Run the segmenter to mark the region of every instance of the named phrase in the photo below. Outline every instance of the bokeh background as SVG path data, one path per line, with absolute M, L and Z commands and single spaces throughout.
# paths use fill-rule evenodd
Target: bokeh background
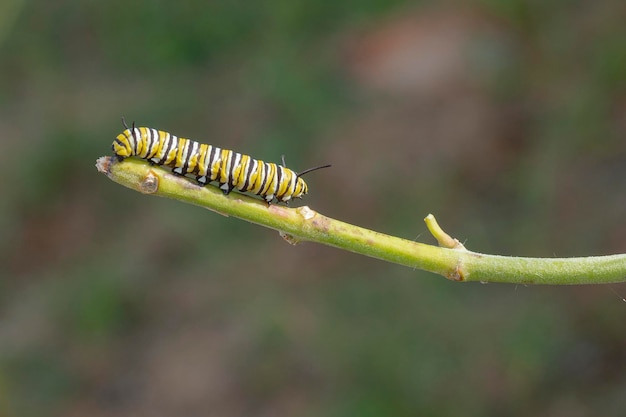
M 573 287 L 533 287 L 452 283 L 435 275 L 312 244 L 289 246 L 275 232 L 178 202 L 148 197 L 116 185 L 95 171 L 95 158 L 109 154 L 111 141 L 122 129 L 121 118 L 278 162 L 283 153 L 295 170 L 331 162 L 334 167 L 310 175 L 306 204 L 327 215 L 382 232 L 434 244 L 421 219 L 433 212 L 445 229 L 475 251 L 522 256 L 584 256 L 626 252 L 626 8 L 623 1 L 480 0 L 435 2 L 394 0 L 292 1 L 140 1 L 2 0 L 0 11 L 0 414 L 4 416 L 412 416 L 416 415 L 537 416 L 619 415 L 626 407 L 626 287 L 622 285 Z

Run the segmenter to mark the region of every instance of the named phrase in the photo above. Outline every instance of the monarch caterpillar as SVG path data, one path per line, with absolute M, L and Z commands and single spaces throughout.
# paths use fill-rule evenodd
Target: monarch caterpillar
M 259 195 L 269 204 L 275 199 L 279 202 L 287 202 L 293 198 L 300 198 L 308 192 L 308 188 L 302 177 L 305 173 L 332 166 L 326 165 L 316 167 L 297 173 L 285 167 L 284 157 L 281 165 L 261 161 L 240 153 L 210 145 L 202 144 L 192 140 L 178 137 L 167 132 L 145 127 L 128 127 L 124 119 L 122 119 L 125 130 L 117 136 L 112 145 L 113 152 L 119 160 L 134 156 L 147 160 L 151 163 L 171 167 L 174 174 L 183 176 L 187 174 L 195 175 L 198 183 L 202 186 L 214 181 L 219 183 L 219 188 L 227 195 L 234 189 Z

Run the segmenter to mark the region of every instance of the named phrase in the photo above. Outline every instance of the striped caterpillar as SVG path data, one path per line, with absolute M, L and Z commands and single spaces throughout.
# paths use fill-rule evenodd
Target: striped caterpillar
M 178 137 L 167 132 L 145 127 L 128 127 L 122 118 L 125 130 L 117 136 L 112 145 L 113 152 L 119 160 L 134 156 L 145 159 L 154 164 L 171 167 L 173 173 L 183 176 L 187 174 L 195 175 L 197 182 L 202 186 L 212 182 L 219 182 L 219 188 L 227 195 L 234 189 L 261 196 L 269 205 L 275 198 L 278 202 L 287 202 L 294 198 L 300 198 L 308 192 L 308 188 L 302 176 L 307 173 L 332 166 L 326 165 L 311 168 L 297 173 L 285 167 L 284 157 L 281 165 L 261 161 L 240 153 L 187 139 Z

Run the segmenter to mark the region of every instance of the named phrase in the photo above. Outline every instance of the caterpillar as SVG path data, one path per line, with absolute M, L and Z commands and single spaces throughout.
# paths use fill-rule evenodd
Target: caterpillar
M 152 164 L 165 165 L 171 168 L 174 174 L 185 176 L 186 174 L 195 175 L 199 185 L 203 186 L 211 182 L 217 182 L 224 194 L 229 194 L 233 189 L 261 196 L 269 205 L 275 199 L 279 202 L 287 202 L 294 198 L 302 198 L 308 191 L 308 186 L 302 178 L 304 174 L 320 169 L 332 166 L 324 165 L 308 169 L 298 173 L 286 168 L 284 158 L 281 165 L 261 161 L 240 153 L 210 145 L 202 144 L 192 140 L 178 137 L 167 132 L 145 127 L 128 127 L 124 119 L 122 119 L 125 130 L 117 136 L 112 145 L 112 150 L 119 161 L 135 156 L 147 160 Z

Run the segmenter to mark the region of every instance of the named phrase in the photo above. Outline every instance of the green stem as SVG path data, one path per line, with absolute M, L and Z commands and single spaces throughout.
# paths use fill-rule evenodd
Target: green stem
M 203 207 L 228 216 L 236 217 L 279 231 L 282 237 L 293 244 L 303 241 L 311 241 L 326 244 L 368 256 L 411 267 L 437 273 L 455 281 L 472 281 L 523 284 L 592 284 L 626 282 L 626 255 L 618 255 L 578 258 L 533 258 L 511 257 L 482 254 L 466 250 L 459 242 L 448 235 L 441 229 L 431 214 L 425 220 L 429 229 L 442 247 L 423 244 L 383 234 L 329 218 L 307 207 L 291 208 L 280 205 L 268 205 L 259 199 L 236 193 L 225 195 L 215 186 L 200 187 L 192 180 L 174 175 L 161 167 L 148 165 L 145 161 L 130 159 L 120 163 L 113 157 L 100 157 L 96 165 L 99 170 L 115 182 L 142 193 L 171 198 Z

